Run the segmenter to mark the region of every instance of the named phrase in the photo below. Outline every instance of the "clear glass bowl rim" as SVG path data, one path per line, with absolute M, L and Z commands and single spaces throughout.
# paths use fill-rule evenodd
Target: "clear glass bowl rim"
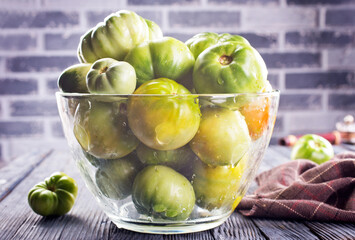
M 56 95 L 58 95 L 62 97 L 84 97 L 82 98 L 91 97 L 118 97 L 122 98 L 123 97 L 140 96 L 149 97 L 149 96 L 156 97 L 169 97 L 167 96 L 176 97 L 223 97 L 225 98 L 243 96 L 258 97 L 279 96 L 281 91 L 276 89 L 268 92 L 254 93 L 225 93 L 203 94 L 197 94 L 193 93 L 189 94 L 103 94 L 81 93 L 66 93 L 58 91 L 57 90 Z

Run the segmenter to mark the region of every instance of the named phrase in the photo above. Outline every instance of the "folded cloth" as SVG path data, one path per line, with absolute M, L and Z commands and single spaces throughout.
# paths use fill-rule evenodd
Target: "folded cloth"
M 284 219 L 296 219 L 326 221 L 334 221 L 355 222 L 355 152 L 346 152 L 337 155 L 332 159 L 320 165 L 308 160 L 294 160 L 281 165 L 258 175 L 256 179 L 258 186 L 254 195 L 246 195 L 239 204 L 237 210 L 246 216 L 265 217 Z

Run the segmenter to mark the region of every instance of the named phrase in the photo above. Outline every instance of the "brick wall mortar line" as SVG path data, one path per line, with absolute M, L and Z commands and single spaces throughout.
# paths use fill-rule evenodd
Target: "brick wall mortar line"
M 279 76 L 279 90 L 281 91 L 285 91 L 286 87 L 285 89 L 285 71 L 280 71 Z
M 291 94 L 289 95 L 302 94 L 321 94 L 326 91 L 328 91 L 331 89 L 316 88 L 309 88 L 307 89 L 283 89 L 283 90 L 282 94 L 286 95 Z M 354 93 L 354 89 L 332 89 L 331 88 L 332 93 L 343 94 L 349 94 Z
M 10 99 L 8 98 L 2 98 L 0 99 L 2 103 L 2 110 L 1 108 L 2 113 L 1 120 L 7 120 L 9 119 L 11 114 L 10 113 Z
M 56 119 L 58 122 L 59 118 L 59 112 L 58 115 L 44 116 L 10 116 L 9 118 L 5 119 L 0 119 L 0 122 L 5 121 L 14 122 L 18 121 L 20 122 L 24 122 L 33 121 L 40 122 L 45 118 L 47 120 L 51 120 L 55 121 Z
M 76 27 L 66 28 L 15 28 L 17 29 L 3 28 L 1 30 L 1 35 L 20 34 L 35 34 L 39 33 L 48 34 L 56 34 L 71 33 L 75 33 L 79 31 L 82 32 L 86 29 L 86 26 L 83 30 L 81 26 L 80 29 L 77 25 Z
M 276 53 L 274 54 L 283 53 L 302 53 L 298 50 L 300 49 L 287 49 L 287 52 L 286 50 L 274 49 L 263 48 L 263 49 L 259 51 L 261 54 L 268 53 Z M 320 53 L 320 51 L 321 50 L 313 48 L 315 49 L 303 49 L 305 50 L 301 52 L 303 53 Z
M 34 94 L 32 95 L 0 95 L 0 100 L 17 101 L 30 101 L 34 100 L 49 101 L 54 100 L 55 98 L 54 93 L 52 97 L 51 95 L 41 96 L 40 98 L 39 94 Z
M 292 69 L 288 68 L 289 69 L 283 69 L 283 72 L 284 70 L 286 74 L 290 74 L 307 73 L 325 73 L 330 72 L 347 71 L 352 71 L 355 69 L 351 68 L 347 68 L 331 69 L 324 69 L 318 68 L 320 69 L 308 68 L 297 68 Z M 271 71 L 270 69 L 269 72 Z M 272 70 L 274 70 L 273 68 Z
M 287 113 L 290 117 L 301 116 L 310 117 L 314 115 L 323 115 L 327 113 L 320 111 L 312 111 L 314 112 L 310 111 L 303 113 L 305 114 L 300 114 L 300 111 L 293 111 L 288 113 Z
M 246 21 L 246 10 L 242 8 L 242 9 L 239 10 L 239 25 L 238 30 L 243 31 L 244 31 L 248 28 L 245 27 L 247 26 Z
M 169 25 L 170 25 L 168 14 L 169 16 L 169 10 L 167 9 L 163 9 L 161 10 L 162 16 L 162 30 L 163 32 L 171 28 L 170 27 Z
M 278 49 L 282 51 L 286 50 L 285 49 L 285 39 L 286 31 L 282 30 L 278 32 L 278 47 L 279 47 Z
M 285 52 L 296 52 L 300 51 L 305 52 L 309 51 L 316 52 L 320 52 L 324 50 L 325 50 L 329 49 L 326 47 L 308 46 L 295 46 L 291 45 L 293 46 L 286 46 L 285 48 Z M 341 46 L 331 46 L 332 49 L 343 49 L 343 47 Z M 271 47 L 270 50 L 272 50 Z M 266 50 L 268 50 L 267 48 Z
M 324 31 L 328 31 L 343 32 L 347 32 L 351 31 L 351 32 L 355 31 L 355 25 L 353 26 L 329 26 L 325 25 L 323 29 L 320 30 Z
M 46 84 L 47 81 L 43 78 L 45 77 L 39 77 L 38 80 L 38 95 L 39 99 L 44 100 L 45 100 L 45 96 L 47 95 L 46 93 L 47 89 Z
M 325 70 L 329 69 L 328 62 L 328 50 L 322 50 L 321 53 L 321 65 L 323 70 Z
M 6 59 L 2 57 L 0 53 L 0 75 L 6 71 L 6 66 L 5 68 L 6 64 Z
M 88 21 L 86 16 L 87 16 L 88 11 L 80 11 L 79 14 L 79 24 L 80 28 L 85 29 L 87 29 L 88 31 L 89 26 Z
M 355 5 L 354 3 L 350 4 L 352 3 L 348 4 L 343 4 L 335 5 L 327 4 L 321 6 L 324 7 L 325 7 L 327 11 L 328 10 L 355 10 Z
M 39 76 L 43 76 L 49 78 L 58 77 L 58 74 L 62 73 L 60 72 L 62 71 L 42 72 L 5 72 L 7 73 L 3 72 L 0 71 L 0 78 L 15 78 L 24 80 L 29 79 L 35 79 Z
M 119 1 L 114 1 L 110 2 L 109 0 L 106 4 L 92 6 L 88 5 L 79 5 L 81 6 L 76 5 L 73 7 L 80 7 L 80 8 L 79 12 L 81 10 L 88 11 L 86 10 L 93 11 L 101 11 L 110 10 L 114 8 L 112 7 L 117 7 L 117 10 L 126 8 L 128 6 L 126 0 L 117 0 Z M 49 11 L 52 10 L 63 10 L 61 11 L 70 10 L 75 10 L 79 11 L 77 9 L 71 8 L 67 6 L 43 6 L 43 4 L 39 7 L 41 7 L 41 9 Z M 116 6 L 112 6 L 112 5 L 117 3 L 118 2 L 120 3 Z
M 37 34 L 37 49 L 36 53 L 41 54 L 39 53 L 44 53 L 45 51 L 45 33 L 44 35 L 43 31 L 39 32 Z
M 7 57 L 49 57 L 47 56 L 58 57 L 64 56 L 68 57 L 72 56 L 76 56 L 76 51 L 74 50 L 66 50 L 60 51 L 52 50 L 28 51 L 23 51 L 20 50 L 16 51 L 0 51 L 0 56 Z
M 304 113 L 299 111 L 295 111 L 287 113 L 290 117 L 303 117 L 303 116 L 308 118 L 311 117 L 318 115 L 318 116 L 322 116 L 333 115 L 337 117 L 337 116 L 341 116 L 347 114 L 347 111 L 341 110 L 342 111 L 339 110 L 335 111 L 327 111 L 329 112 L 316 111 L 304 112 Z
M 326 14 L 326 8 L 324 7 L 320 7 L 318 12 L 319 16 L 319 29 L 322 30 L 324 29 L 326 25 L 325 26 Z
M 276 35 L 279 33 L 273 29 L 266 29 L 268 28 L 260 29 L 239 29 L 238 27 L 237 31 L 235 28 L 222 28 L 222 30 L 229 30 L 234 33 L 250 33 L 264 35 Z M 200 28 L 171 28 L 167 29 L 164 33 L 165 35 L 168 33 L 172 33 L 191 34 L 189 33 L 194 34 L 199 33 L 195 30 L 199 30 L 204 31 L 202 27 L 198 27 Z M 217 28 L 217 27 L 213 30 L 220 32 L 221 28 Z M 213 29 L 214 28 L 207 28 L 209 29 Z

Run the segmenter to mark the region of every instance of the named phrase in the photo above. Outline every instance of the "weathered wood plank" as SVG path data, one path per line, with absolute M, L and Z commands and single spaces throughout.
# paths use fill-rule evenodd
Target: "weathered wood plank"
M 46 159 L 23 180 L 11 194 L 11 195 L 3 200 L 0 205 L 0 230 L 2 239 L 108 239 L 108 235 L 110 223 L 104 213 L 100 210 L 93 197 L 86 188 L 68 153 L 55 152 L 52 156 Z M 63 216 L 54 218 L 42 217 L 35 214 L 30 208 L 27 202 L 27 194 L 30 188 L 38 182 L 49 176 L 53 171 L 62 171 L 66 173 L 77 181 L 79 188 L 78 197 L 72 211 Z
M 305 240 L 303 239 L 311 240 L 315 240 L 320 239 L 310 231 L 310 229 L 301 222 L 293 221 L 276 220 L 264 219 L 253 219 L 253 220 L 264 234 L 270 239 L 277 239 L 281 240 L 290 239 L 296 239 Z
M 1 239 L 165 239 L 224 239 L 328 239 L 354 239 L 355 233 L 354 225 L 350 224 L 332 223 L 304 222 L 246 218 L 235 212 L 223 225 L 214 229 L 198 233 L 177 235 L 161 235 L 141 234 L 122 229 L 118 229 L 99 208 L 90 192 L 85 186 L 75 166 L 68 153 L 55 152 L 40 162 L 17 186 L 8 197 L 4 198 L 0 203 L 0 227 Z M 44 218 L 33 213 L 27 203 L 27 193 L 33 185 L 50 175 L 53 171 L 64 171 L 78 182 L 79 188 L 78 198 L 71 212 L 63 216 L 55 218 Z M 263 165 L 268 169 L 289 160 L 287 152 L 271 147 L 265 155 Z
M 251 219 L 247 218 L 236 212 L 235 211 L 225 223 L 218 227 L 210 230 L 212 232 L 214 239 L 221 240 L 234 239 L 238 239 L 245 240 L 243 239 L 257 240 L 266 239 L 262 233 L 256 226 Z
M 34 168 L 40 164 L 44 159 L 50 155 L 51 151 L 49 150 L 41 150 L 43 151 L 38 150 L 27 154 L 13 160 L 11 163 L 0 169 L 0 202 L 28 175 L 32 172 Z
M 128 230 L 122 229 L 117 228 L 113 223 L 111 223 L 110 230 L 109 238 L 107 239 L 120 240 L 136 240 L 140 239 L 145 240 L 162 240 L 164 239 L 164 235 L 150 234 L 136 233 Z
M 351 223 L 335 223 L 315 222 L 305 222 L 306 225 L 317 235 L 323 240 L 340 240 L 338 239 L 347 240 L 354 240 L 355 238 L 355 225 Z

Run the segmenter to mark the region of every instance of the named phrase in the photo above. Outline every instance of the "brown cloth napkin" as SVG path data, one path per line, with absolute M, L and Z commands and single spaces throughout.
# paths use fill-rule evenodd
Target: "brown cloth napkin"
M 259 186 L 254 195 L 246 195 L 242 200 L 237 209 L 245 216 L 266 217 L 284 219 L 296 219 L 326 221 L 334 221 L 355 222 L 355 152 L 346 152 L 337 155 L 332 159 L 320 165 L 318 165 L 309 160 L 294 160 L 281 165 L 258 175 L 256 179 Z

